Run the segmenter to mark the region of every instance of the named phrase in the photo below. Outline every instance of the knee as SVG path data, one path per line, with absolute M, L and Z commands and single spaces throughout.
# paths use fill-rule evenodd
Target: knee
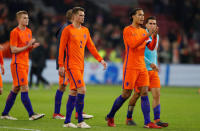
M 80 87 L 82 88 L 78 88 L 77 92 L 80 94 L 85 94 L 86 92 L 86 87 Z
M 158 100 L 160 99 L 160 93 L 155 94 L 153 95 L 153 99 Z
M 61 92 L 65 92 L 66 88 L 66 86 L 64 85 L 59 85 L 59 89 Z
M 14 87 L 13 86 L 12 91 L 17 94 L 20 90 L 20 87 Z
M 136 91 L 133 96 L 136 100 L 137 99 L 140 97 L 140 93 L 136 93 Z
M 140 96 L 148 96 L 148 91 L 141 91 Z
M 74 96 L 78 95 L 77 94 L 77 91 L 75 90 L 70 90 L 69 93 L 69 95 Z
M 128 99 L 131 95 L 131 93 L 130 93 L 126 92 L 128 93 L 123 93 L 122 96 L 124 99 Z
M 29 90 L 28 86 L 21 86 L 21 91 L 24 92 L 28 92 Z

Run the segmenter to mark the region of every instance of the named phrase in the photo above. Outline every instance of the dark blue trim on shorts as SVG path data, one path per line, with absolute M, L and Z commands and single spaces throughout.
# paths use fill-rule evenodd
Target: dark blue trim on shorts
M 65 85 L 65 76 L 64 74 L 63 85 Z
M 17 62 L 16 64 L 16 71 L 18 82 L 18 86 L 20 86 L 18 73 L 17 68 Z
M 71 75 L 73 80 L 76 87 L 77 89 L 77 86 L 74 78 L 72 74 L 70 68 L 69 71 Z
M 129 49 L 129 45 L 127 51 L 127 56 L 125 68 L 124 75 L 123 84 L 123 88 L 124 90 L 124 85 L 126 73 L 127 65 L 128 61 Z

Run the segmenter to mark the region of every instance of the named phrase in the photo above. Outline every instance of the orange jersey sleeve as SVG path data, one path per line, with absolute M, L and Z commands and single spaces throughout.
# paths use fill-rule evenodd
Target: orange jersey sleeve
M 86 45 L 89 50 L 93 56 L 94 56 L 97 61 L 101 62 L 102 59 L 103 61 L 103 59 L 99 54 L 91 38 L 89 31 L 88 32 L 88 39 Z
M 13 46 L 17 46 L 18 44 L 18 40 L 19 42 L 18 37 L 18 32 L 16 30 L 12 30 L 14 31 L 11 31 L 10 38 L 10 45 Z
M 147 46 L 150 50 L 154 50 L 154 49 L 156 46 L 157 40 L 157 36 L 156 38 L 153 34 L 152 39 L 152 40 Z
M 65 51 L 67 55 L 68 54 L 67 51 L 69 50 L 66 49 L 67 47 L 68 42 L 69 38 L 69 28 L 68 30 L 66 26 L 62 32 L 60 42 L 59 52 L 58 61 L 59 67 L 64 67 L 64 55 Z M 67 56 L 66 57 L 67 59 Z
M 3 65 L 4 63 L 3 58 L 3 54 L 1 50 L 0 53 L 0 64 Z
M 141 33 L 140 32 L 139 30 L 135 30 L 130 28 L 125 28 L 123 34 L 124 41 L 126 41 L 127 45 L 131 48 L 135 48 L 142 44 L 144 41 L 148 39 L 148 36 L 147 35 L 141 36 L 143 37 L 139 37 L 137 36 Z

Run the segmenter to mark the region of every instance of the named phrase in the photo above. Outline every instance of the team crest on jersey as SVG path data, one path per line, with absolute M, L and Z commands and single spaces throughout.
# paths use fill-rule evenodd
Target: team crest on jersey
M 145 36 L 145 33 L 142 35 Z
M 78 80 L 78 83 L 81 84 L 81 80 Z
M 85 35 L 84 33 L 84 39 L 88 38 L 87 37 L 86 33 Z
M 126 86 L 129 86 L 129 82 L 126 82 Z
M 21 81 L 24 82 L 24 78 L 21 78 Z
M 30 39 L 30 34 L 28 34 L 28 38 Z

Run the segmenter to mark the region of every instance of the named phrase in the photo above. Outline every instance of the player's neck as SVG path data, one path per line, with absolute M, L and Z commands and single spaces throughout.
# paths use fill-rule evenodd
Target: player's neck
M 77 22 L 74 22 L 72 23 L 74 27 L 80 29 L 81 28 L 81 24 Z
M 133 22 L 131 25 L 132 26 L 136 28 L 140 28 L 141 26 L 141 25 Z
M 20 30 L 25 30 L 26 28 L 26 26 L 19 24 L 18 27 Z

